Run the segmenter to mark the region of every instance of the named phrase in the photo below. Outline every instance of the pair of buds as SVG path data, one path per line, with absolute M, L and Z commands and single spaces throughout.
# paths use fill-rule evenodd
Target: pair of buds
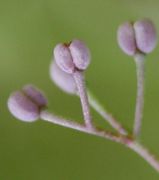
M 62 44 L 58 44 L 54 49 L 54 60 L 50 67 L 50 74 L 52 79 L 58 87 L 59 87 L 64 91 L 71 94 L 79 94 L 78 90 L 77 85 L 73 76 L 74 72 L 81 72 L 87 69 L 87 68 L 90 63 L 90 52 L 84 43 L 78 40 L 74 40 L 66 45 L 66 43 Z M 155 48 L 157 40 L 155 28 L 153 24 L 150 20 L 144 19 L 134 23 L 127 22 L 123 24 L 119 27 L 117 35 L 118 43 L 122 50 L 127 54 L 132 56 L 138 53 L 146 54 L 151 52 Z M 39 119 L 41 109 L 46 108 L 47 104 L 47 101 L 44 95 L 38 89 L 33 86 L 28 85 L 24 87 L 21 91 L 17 91 L 11 95 L 8 101 L 8 105 L 9 109 L 14 116 L 19 119 L 26 121 L 33 121 Z
M 153 21 L 151 21 L 147 19 L 143 19 L 135 22 L 136 23 L 126 22 L 119 27 L 117 35 L 118 43 L 122 50 L 127 54 L 131 56 L 133 56 L 137 53 L 141 53 L 146 54 L 150 53 L 155 47 L 157 42 L 157 39 L 156 30 L 152 22 Z
M 90 52 L 89 50 L 83 42 L 78 40 L 73 40 L 71 43 L 67 44 L 58 44 L 54 49 L 54 57 L 55 61 L 51 64 L 50 69 L 50 74 L 54 82 L 63 90 L 67 92 L 72 94 L 76 94 L 78 90 L 74 80 L 73 75 L 76 72 L 81 72 L 85 70 L 88 66 L 90 62 Z M 22 90 L 14 92 L 10 97 L 8 101 L 8 106 L 11 113 L 17 118 L 24 121 L 29 121 L 31 122 L 37 120 L 40 116 L 40 112 L 41 110 L 46 108 L 47 106 L 47 100 L 43 93 L 33 86 L 31 85 L 26 85 Z

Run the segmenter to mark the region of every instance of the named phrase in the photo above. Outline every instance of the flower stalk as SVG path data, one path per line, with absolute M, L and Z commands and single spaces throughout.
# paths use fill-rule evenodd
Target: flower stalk
M 86 126 L 89 128 L 93 128 L 92 122 L 92 118 L 91 116 L 89 104 L 88 99 L 86 88 L 85 84 L 84 75 L 83 73 L 79 71 L 75 71 L 73 75 L 73 76 L 75 80 L 76 85 L 78 90 L 78 92 L 81 102 L 82 109 L 85 122 Z
M 114 116 L 113 118 L 113 115 L 108 112 L 100 103 L 97 99 L 92 93 L 91 91 L 87 89 L 88 96 L 90 105 L 95 111 L 101 115 L 102 118 L 103 116 L 104 120 L 106 120 L 116 131 L 117 129 L 117 132 L 123 135 L 128 135 L 128 131 L 123 127 L 121 123 L 116 120 Z
M 50 113 L 46 110 L 42 111 L 41 110 L 40 117 L 41 119 L 45 121 L 51 122 L 51 123 L 55 124 L 69 128 L 73 129 L 89 134 L 104 138 L 124 145 L 129 148 L 135 152 L 141 157 L 158 172 L 159 172 L 159 162 L 152 153 L 140 143 L 138 142 L 130 136 L 123 135 L 119 134 L 112 133 L 112 132 L 97 128 L 98 127 L 95 127 L 91 129 L 84 125 L 73 121 L 71 120 L 67 120 L 63 118 L 61 118 L 51 113 Z
M 143 116 L 144 102 L 144 83 L 145 79 L 144 75 L 145 71 L 145 55 L 140 53 L 138 54 L 136 54 L 134 58 L 136 64 L 137 74 L 137 91 L 136 106 L 135 111 L 134 128 L 134 133 L 133 131 L 134 136 L 138 137 L 140 135 L 142 120 Z

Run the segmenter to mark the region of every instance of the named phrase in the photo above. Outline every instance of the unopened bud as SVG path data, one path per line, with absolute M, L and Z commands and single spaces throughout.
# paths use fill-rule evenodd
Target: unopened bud
M 72 94 L 76 94 L 77 90 L 77 89 L 74 78 L 73 78 L 72 74 L 69 74 L 60 69 L 57 65 L 55 61 L 51 63 L 50 68 L 50 74 L 51 78 L 56 85 L 62 90 L 67 93 Z
M 127 54 L 131 56 L 135 54 L 136 52 L 135 34 L 133 27 L 133 25 L 129 22 L 125 22 L 127 23 L 122 24 L 119 28 L 117 33 L 118 43 L 121 49 Z
M 146 53 L 146 54 L 151 52 L 156 46 L 157 41 L 157 37 L 156 30 L 154 25 L 151 20 L 143 19 L 145 20 L 140 20 L 134 23 L 134 27 L 136 39 L 136 44 L 138 48 L 141 52 Z
M 48 103 L 46 98 L 44 94 L 42 93 L 44 92 L 42 92 L 34 86 L 32 85 L 27 85 L 23 87 L 23 90 L 25 94 L 29 97 L 37 104 L 38 104 L 38 106 L 42 108 L 46 106 L 47 106 Z
M 155 27 L 153 23 L 149 20 L 148 19 L 145 19 L 137 21 L 134 23 L 126 22 L 119 27 L 117 34 L 118 43 L 122 50 L 127 54 L 131 56 L 135 55 L 138 52 L 145 54 L 152 52 L 152 51 L 156 46 L 157 41 L 157 37 Z
M 69 47 L 71 54 L 72 58 L 76 68 L 80 70 L 85 70 L 88 66 L 90 63 L 90 52 L 89 50 L 84 43 L 78 40 L 73 40 L 75 41 L 72 41 Z
M 34 87 L 30 85 L 29 86 L 25 86 L 23 90 L 17 91 L 11 94 L 8 100 L 8 107 L 10 111 L 13 115 L 14 116 L 20 120 L 28 122 L 30 122 L 34 121 L 38 119 L 40 115 L 40 110 L 45 107 L 47 106 L 47 101 L 43 94 L 37 89 Z
M 57 64 L 61 69 L 67 73 L 71 74 L 76 70 L 85 70 L 88 66 L 90 62 L 90 54 L 89 50 L 83 42 L 78 40 L 73 40 L 71 43 L 67 44 L 58 44 L 54 49 L 54 57 Z
M 66 72 L 70 74 L 74 72 L 75 67 L 72 59 L 70 51 L 68 46 L 64 44 L 58 44 L 54 49 L 54 55 L 56 62 L 61 69 Z

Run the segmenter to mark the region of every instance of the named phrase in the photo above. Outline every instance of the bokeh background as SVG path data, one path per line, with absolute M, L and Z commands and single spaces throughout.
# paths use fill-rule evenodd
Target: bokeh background
M 131 57 L 124 55 L 117 45 L 116 38 L 116 31 L 119 24 L 126 20 L 135 20 L 143 17 L 147 17 L 151 18 L 159 30 L 159 0 L 100 0 L 96 1 L 88 0 L 0 0 L 0 107 L 0 180 L 103 180 L 107 179 L 112 180 L 155 180 L 159 179 L 159 175 L 146 162 L 133 152 L 120 145 L 109 141 L 51 124 L 40 120 L 34 123 L 26 123 L 16 120 L 8 111 L 6 103 L 10 92 L 20 88 L 25 84 L 32 83 L 44 90 L 49 100 L 49 110 L 65 117 L 77 120 L 82 120 L 81 108 L 78 98 L 64 93 L 56 87 L 50 79 L 49 74 L 49 67 L 51 60 L 53 47 L 59 42 L 67 42 L 74 38 L 78 38 L 84 40 L 90 48 L 92 53 L 92 62 L 86 73 L 87 83 L 89 87 L 109 110 L 131 131 L 133 123 L 136 87 L 135 65 Z M 154 52 L 147 57 L 146 70 L 146 86 L 144 119 L 142 130 L 141 141 L 159 156 L 159 67 L 159 47 L 157 47 Z M 92 110 L 95 121 L 101 126 L 110 129 L 110 127 Z

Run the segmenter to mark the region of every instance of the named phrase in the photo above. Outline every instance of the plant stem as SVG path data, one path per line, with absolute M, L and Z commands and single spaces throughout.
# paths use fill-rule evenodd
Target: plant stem
M 129 144 L 128 147 L 131 149 L 144 159 L 144 160 L 148 162 L 148 164 L 152 166 L 158 173 L 159 171 L 159 162 L 154 155 L 150 153 L 148 149 L 146 149 L 143 145 L 136 141 L 133 141 L 135 142 Z
M 41 110 L 40 117 L 41 119 L 58 125 L 73 129 L 90 134 L 96 135 L 101 137 L 105 137 L 107 139 L 117 142 L 121 142 L 126 139 L 124 136 L 120 136 L 119 134 L 113 134 L 112 132 L 98 129 L 95 127 L 91 129 L 84 125 L 70 120 L 59 117 L 45 110 L 43 110 L 42 112 Z M 120 138 L 123 137 L 124 137 L 124 139 Z
M 139 136 L 141 129 L 141 124 L 143 115 L 144 101 L 144 71 L 145 63 L 144 65 L 145 61 L 145 55 L 140 53 L 141 54 L 136 54 L 134 58 L 136 63 L 137 73 L 137 91 L 136 108 L 135 113 L 134 128 L 134 132 L 133 132 L 135 137 Z
M 82 108 L 83 113 L 86 126 L 91 129 L 93 128 L 92 122 L 92 118 L 90 112 L 90 108 L 89 106 L 87 93 L 85 83 L 84 77 L 83 73 L 77 70 L 73 73 L 73 75 L 78 91 L 81 102 Z
M 128 135 L 128 133 L 126 129 L 114 118 L 111 114 L 104 109 L 104 108 L 95 97 L 87 88 L 88 99 L 91 107 L 103 117 L 109 124 L 121 134 L 124 135 Z
M 68 120 L 58 117 L 55 115 L 45 110 L 42 110 L 40 114 L 40 118 L 43 120 L 56 124 L 69 128 L 71 128 L 80 131 L 90 134 L 105 138 L 113 141 L 116 142 L 123 144 L 135 152 L 151 165 L 158 173 L 159 171 L 159 161 L 155 158 L 153 154 L 152 154 L 142 145 L 138 142 L 132 139 L 131 137 L 118 134 L 114 134 L 108 131 L 102 130 L 95 127 L 92 129 L 91 129 L 86 126 L 79 123 L 74 122 L 70 120 Z

